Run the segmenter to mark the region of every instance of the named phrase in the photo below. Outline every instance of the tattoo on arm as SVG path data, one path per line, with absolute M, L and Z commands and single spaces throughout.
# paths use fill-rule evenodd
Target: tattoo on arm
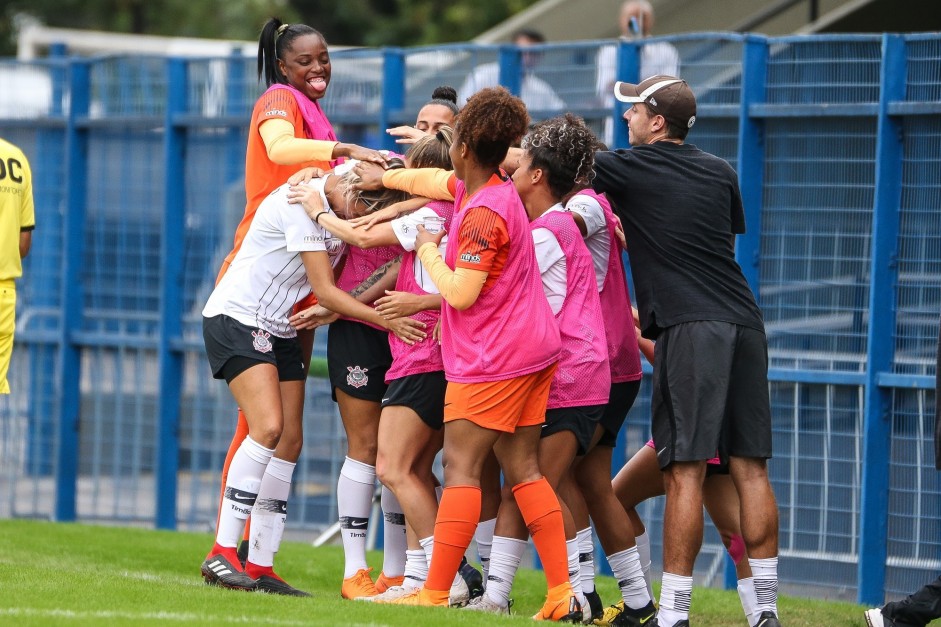
M 393 266 L 399 264 L 401 261 L 401 256 L 398 256 L 378 268 L 366 279 L 349 293 L 354 299 L 363 293 L 383 278 Z

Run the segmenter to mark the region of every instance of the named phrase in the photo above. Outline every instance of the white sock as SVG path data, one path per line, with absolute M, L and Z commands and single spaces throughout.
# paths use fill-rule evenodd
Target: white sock
M 250 437 L 246 437 L 234 455 L 230 466 L 221 507 L 216 538 L 216 543 L 224 547 L 236 548 L 242 537 L 246 520 L 250 514 L 255 503 L 265 470 L 274 452 L 256 442 Z
M 489 565 L 494 533 L 496 518 L 479 522 L 475 535 L 475 541 L 483 573 L 483 584 L 485 588 L 489 571 Z
M 607 557 L 615 579 L 616 579 L 626 605 L 633 609 L 640 609 L 649 604 L 651 600 L 642 569 L 637 547 L 633 547 Z
M 367 568 L 365 551 L 368 531 L 368 522 L 371 509 L 376 477 L 375 467 L 346 457 L 340 472 L 337 491 L 338 509 L 345 559 L 344 578 L 349 578 L 359 570 Z
M 582 589 L 586 593 L 592 592 L 595 588 L 595 576 L 594 549 L 592 531 L 591 526 L 577 532 Z
M 405 523 L 405 517 L 400 504 L 392 491 L 383 486 L 381 490 L 381 506 L 384 518 L 384 534 L 383 563 L 382 572 L 387 577 L 396 577 L 404 575 L 406 564 L 407 541 Z
M 749 577 L 738 580 L 737 588 L 740 599 L 747 621 L 750 626 L 755 624 L 760 613 L 757 610 L 757 603 L 753 578 Z
M 579 557 L 579 543 L 577 538 L 566 539 L 566 546 L 568 565 L 568 570 L 569 580 L 581 606 L 585 608 L 588 602 L 582 587 Z
M 434 536 L 430 536 L 419 540 L 419 543 L 426 557 L 426 564 L 430 567 L 433 552 L 434 540 Z
M 777 590 L 778 586 L 777 569 L 778 557 L 760 559 L 748 559 L 752 572 L 756 603 L 755 612 L 760 615 L 763 611 L 772 611 L 777 617 Z
M 635 536 L 635 542 L 639 557 L 649 596 L 652 600 L 654 597 L 650 573 L 651 565 L 650 539 L 646 531 L 639 536 Z
M 421 588 L 427 577 L 428 569 L 428 563 L 424 549 L 421 548 L 416 550 L 407 550 L 404 574 L 403 586 L 408 589 Z
M 488 584 L 485 593 L 490 600 L 503 606 L 507 606 L 514 579 L 527 545 L 526 541 L 513 538 L 494 536 L 488 578 Z
M 274 555 L 278 552 L 281 542 L 286 521 L 287 505 L 295 464 L 272 456 L 266 468 L 252 512 L 248 561 L 258 566 L 273 567 Z
M 687 577 L 665 572 L 663 575 L 659 609 L 657 616 L 660 625 L 672 626 L 680 621 L 688 619 L 691 601 L 693 580 L 691 576 Z

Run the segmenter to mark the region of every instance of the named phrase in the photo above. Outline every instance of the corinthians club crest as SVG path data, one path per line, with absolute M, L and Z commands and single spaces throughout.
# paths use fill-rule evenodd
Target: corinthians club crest
M 365 386 L 368 382 L 368 377 L 365 373 L 369 370 L 356 365 L 355 367 L 347 367 L 349 373 L 347 376 L 347 384 L 354 388 L 359 388 Z
M 256 332 L 252 331 L 254 349 L 262 353 L 267 353 L 273 351 L 273 346 L 269 339 L 270 338 L 270 334 L 262 330 Z

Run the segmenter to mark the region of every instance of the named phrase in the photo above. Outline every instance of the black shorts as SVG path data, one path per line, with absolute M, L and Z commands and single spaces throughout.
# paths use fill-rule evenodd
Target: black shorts
M 304 380 L 307 376 L 300 344 L 296 338 L 282 338 L 253 327 L 245 325 L 226 315 L 219 315 L 209 318 L 203 318 L 203 334 L 208 358 L 214 378 L 230 382 L 237 376 L 249 368 L 260 363 L 276 365 L 280 381 Z
M 720 321 L 698 321 L 671 326 L 663 330 L 656 342 L 652 402 L 652 431 L 660 467 L 665 468 L 675 461 L 697 461 L 710 459 L 719 451 L 722 459 L 732 456 L 768 459 L 772 454 L 771 421 L 767 369 L 767 342 L 763 331 Z
M 575 435 L 578 445 L 577 455 L 581 456 L 587 453 L 597 426 L 605 410 L 606 405 L 594 405 L 592 406 L 584 406 L 547 409 L 545 422 L 542 426 L 541 437 L 546 437 L 564 431 L 570 431 Z
M 612 383 L 609 400 L 599 423 L 604 430 L 597 446 L 615 447 L 618 434 L 640 390 L 641 380 Z
M 327 359 L 329 376 L 335 402 L 337 389 L 357 399 L 380 402 L 386 393 L 385 375 L 392 362 L 388 333 L 359 322 L 340 319 L 330 324 L 328 328 Z
M 382 407 L 393 406 L 403 406 L 413 410 L 426 425 L 435 430 L 441 430 L 443 422 L 444 401 L 447 383 L 443 371 L 427 372 L 407 376 L 391 381 L 382 400 Z

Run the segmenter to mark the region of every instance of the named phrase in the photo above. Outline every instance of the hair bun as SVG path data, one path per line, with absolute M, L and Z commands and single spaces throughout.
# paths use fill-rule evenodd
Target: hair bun
M 457 92 L 452 86 L 438 86 L 433 92 L 431 97 L 432 99 L 445 100 L 457 104 Z

